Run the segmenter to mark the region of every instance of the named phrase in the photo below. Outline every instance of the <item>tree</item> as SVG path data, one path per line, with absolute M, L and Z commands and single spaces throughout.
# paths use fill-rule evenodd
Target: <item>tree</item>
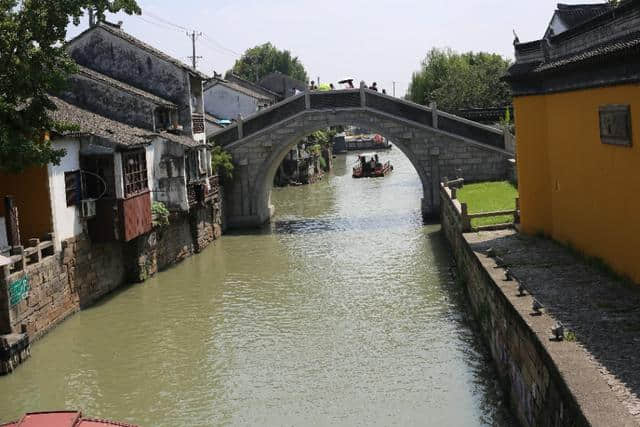
M 435 101 L 440 109 L 451 111 L 463 108 L 479 108 L 500 107 L 511 103 L 511 94 L 508 84 L 500 80 L 510 65 L 510 61 L 497 54 L 471 52 L 460 54 L 448 49 L 441 49 L 433 48 L 422 62 L 420 71 L 414 73 L 409 88 L 407 98 L 414 102 L 425 104 Z
M 297 80 L 304 82 L 308 81 L 307 73 L 304 67 L 297 57 L 292 57 L 290 51 L 278 49 L 270 43 L 266 43 L 246 50 L 242 57 L 236 61 L 233 67 L 228 73 L 231 72 L 247 80 L 256 82 L 268 74 L 276 71 L 289 76 Z
M 0 0 L 0 170 L 18 172 L 31 165 L 42 165 L 52 162 L 57 164 L 64 154 L 64 150 L 56 149 L 42 136 L 45 131 L 64 128 L 63 124 L 53 122 L 48 113 L 56 108 L 49 98 L 50 94 L 54 95 L 64 88 L 69 75 L 75 71 L 75 64 L 66 53 L 64 43 L 70 21 L 78 25 L 85 10 L 89 9 L 100 19 L 104 19 L 105 12 L 123 11 L 129 14 L 141 12 L 135 0 Z

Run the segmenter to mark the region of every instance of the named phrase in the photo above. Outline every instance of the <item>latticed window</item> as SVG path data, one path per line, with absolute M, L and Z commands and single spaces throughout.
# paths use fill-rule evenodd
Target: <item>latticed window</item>
M 148 190 L 148 180 L 145 149 L 139 150 L 124 152 L 122 154 L 122 159 L 124 175 L 124 194 L 125 198 L 144 192 Z

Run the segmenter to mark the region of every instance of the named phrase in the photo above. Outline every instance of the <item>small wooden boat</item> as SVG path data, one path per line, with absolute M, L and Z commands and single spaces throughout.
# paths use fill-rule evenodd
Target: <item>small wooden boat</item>
M 352 178 L 377 177 L 383 177 L 389 174 L 394 169 L 389 160 L 384 163 L 380 162 L 379 157 L 377 153 L 364 153 L 358 155 L 358 158 L 353 168 Z

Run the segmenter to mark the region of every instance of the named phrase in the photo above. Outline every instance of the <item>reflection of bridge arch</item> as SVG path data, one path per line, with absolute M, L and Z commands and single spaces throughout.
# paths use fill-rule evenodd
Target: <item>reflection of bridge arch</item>
M 438 210 L 438 185 L 442 176 L 462 176 L 469 180 L 484 180 L 505 178 L 507 165 L 506 159 L 511 156 L 505 149 L 502 131 L 412 103 L 364 89 L 305 93 L 288 99 L 241 121 L 233 126 L 220 131 L 211 137 L 215 143 L 223 146 L 232 154 L 235 166 L 234 178 L 225 185 L 226 210 L 228 223 L 231 227 L 257 226 L 269 221 L 273 211 L 270 202 L 271 187 L 276 170 L 290 149 L 302 138 L 319 129 L 340 125 L 353 125 L 371 130 L 388 138 L 406 155 L 417 171 L 423 186 L 422 212 L 425 217 L 437 216 Z

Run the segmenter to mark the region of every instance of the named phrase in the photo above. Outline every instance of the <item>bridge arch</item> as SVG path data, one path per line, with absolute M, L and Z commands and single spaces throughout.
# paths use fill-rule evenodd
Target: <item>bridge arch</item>
M 501 131 L 441 112 L 374 92 L 362 89 L 351 91 L 314 92 L 296 96 L 240 121 L 233 127 L 225 129 L 212 136 L 211 142 L 221 145 L 232 154 L 235 167 L 233 179 L 225 184 L 225 207 L 228 226 L 233 227 L 251 227 L 261 225 L 269 221 L 274 212 L 269 200 L 275 172 L 287 153 L 299 140 L 317 130 L 337 125 L 355 125 L 383 135 L 407 156 L 419 175 L 423 187 L 422 210 L 424 217 L 436 217 L 439 209 L 439 182 L 443 176 L 462 176 L 469 180 L 500 179 L 506 177 L 507 165 L 506 159 L 511 156 L 504 148 L 504 138 Z

